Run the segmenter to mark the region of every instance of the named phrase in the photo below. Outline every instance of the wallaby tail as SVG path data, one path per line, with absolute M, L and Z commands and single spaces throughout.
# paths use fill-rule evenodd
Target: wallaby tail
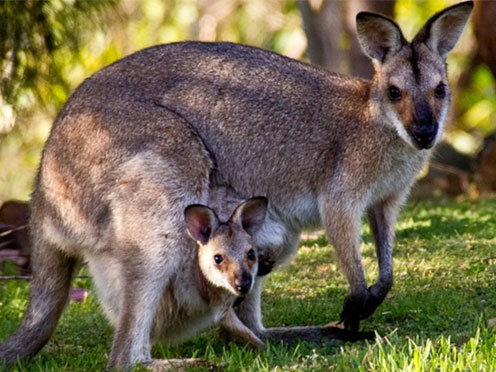
M 0 345 L 0 366 L 5 363 L 9 367 L 19 360 L 27 359 L 33 356 L 47 343 L 53 332 L 67 300 L 70 286 L 71 279 L 76 260 L 68 257 L 58 249 L 42 241 L 34 247 L 32 255 L 33 277 L 31 284 L 30 297 L 27 310 L 19 327 L 11 337 Z
M 319 342 L 327 342 L 330 340 L 353 342 L 364 340 L 373 340 L 375 336 L 374 332 L 364 332 L 352 331 L 340 328 L 333 325 L 327 325 L 323 326 L 308 326 L 284 327 L 266 328 L 260 336 L 265 341 L 290 343 L 297 343 L 298 341 Z

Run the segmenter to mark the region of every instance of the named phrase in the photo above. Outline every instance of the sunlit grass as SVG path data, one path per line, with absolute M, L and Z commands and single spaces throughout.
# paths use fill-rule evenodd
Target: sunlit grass
M 386 300 L 369 320 L 362 322 L 362 329 L 377 331 L 379 337 L 375 342 L 314 344 L 300 343 L 295 346 L 270 344 L 264 352 L 255 352 L 245 347 L 223 344 L 215 330 L 210 330 L 180 345 L 169 348 L 156 346 L 153 351 L 155 358 L 198 357 L 225 364 L 227 371 L 473 371 L 496 371 L 496 336 L 488 321 L 496 316 L 496 198 L 476 201 L 449 201 L 410 202 L 397 225 L 397 242 L 394 255 L 395 285 Z M 270 275 L 264 284 L 263 305 L 264 321 L 267 326 L 323 324 L 337 320 L 348 286 L 336 262 L 334 252 L 323 235 L 303 241 L 299 253 L 290 265 Z M 75 303 L 68 306 L 51 341 L 32 361 L 18 365 L 15 371 L 104 371 L 113 332 L 100 310 L 89 280 L 79 278 L 74 285 L 91 289 L 89 298 L 84 304 Z M 4 338 L 15 329 L 26 305 L 27 283 L 9 281 L 0 283 L 0 338 Z M 365 226 L 363 230 L 363 257 L 368 279 L 371 283 L 376 276 L 377 266 L 369 229 Z

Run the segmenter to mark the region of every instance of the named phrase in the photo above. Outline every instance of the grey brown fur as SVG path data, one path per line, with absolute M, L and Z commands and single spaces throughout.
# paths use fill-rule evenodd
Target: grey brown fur
M 31 222 L 35 277 L 28 311 L 18 331 L 0 348 L 0 361 L 31 356 L 48 340 L 64 304 L 73 260 L 83 257 L 93 266 L 106 261 L 101 273 L 115 279 L 124 297 L 110 357 L 110 366 L 123 367 L 150 360 L 150 336 L 161 299 L 177 271 L 192 259 L 191 239 L 184 233 L 182 213 L 186 206 L 197 203 L 209 205 L 209 190 L 220 188 L 241 199 L 263 194 L 272 202 L 264 224 L 254 236 L 261 264 L 280 265 L 296 252 L 301 229 L 323 225 L 351 286 L 341 317 L 347 329 L 358 330 L 359 321 L 373 313 L 393 284 L 392 255 L 395 218 L 417 175 L 440 136 L 449 104 L 445 58 L 459 37 L 474 5 L 467 1 L 447 9 L 432 18 L 410 44 L 393 21 L 370 13 L 360 13 L 357 18 L 359 40 L 365 52 L 373 59 L 376 73 L 372 82 L 339 75 L 266 51 L 236 44 L 188 42 L 158 46 L 131 55 L 97 72 L 77 89 L 58 116 L 45 147 L 32 203 L 33 211 Z M 367 289 L 360 253 L 360 219 L 367 212 L 376 244 L 379 263 L 379 280 Z M 241 321 L 261 339 L 274 339 L 281 330 L 264 329 L 260 309 L 261 277 L 237 310 Z M 102 302 L 116 303 L 112 289 L 101 287 Z M 418 71 L 412 68 L 412 50 Z

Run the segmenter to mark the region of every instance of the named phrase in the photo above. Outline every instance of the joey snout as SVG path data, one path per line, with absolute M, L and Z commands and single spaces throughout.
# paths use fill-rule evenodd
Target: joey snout
M 240 274 L 235 276 L 232 285 L 235 290 L 241 295 L 245 295 L 250 291 L 252 284 L 252 276 L 250 272 L 246 271 L 242 271 Z

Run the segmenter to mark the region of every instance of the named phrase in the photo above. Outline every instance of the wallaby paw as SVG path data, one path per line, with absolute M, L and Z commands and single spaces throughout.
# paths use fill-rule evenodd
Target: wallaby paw
M 345 330 L 356 332 L 359 328 L 361 317 L 360 315 L 365 304 L 367 299 L 367 291 L 362 294 L 358 294 L 350 295 L 346 297 L 344 302 L 343 309 L 340 315 L 341 323 L 343 323 Z
M 366 319 L 373 314 L 376 309 L 383 301 L 385 296 L 378 296 L 370 290 L 374 287 L 369 287 L 368 290 L 358 294 L 349 295 L 345 300 L 342 311 L 340 315 L 341 322 L 343 323 L 345 329 L 355 332 L 359 329 L 360 320 Z
M 201 368 L 201 370 L 212 371 L 223 371 L 225 366 L 223 364 L 219 365 L 206 360 L 194 358 L 189 358 L 185 359 L 154 359 L 150 362 L 146 364 L 147 368 L 154 372 L 166 372 L 170 371 L 177 372 L 185 372 L 195 368 Z

